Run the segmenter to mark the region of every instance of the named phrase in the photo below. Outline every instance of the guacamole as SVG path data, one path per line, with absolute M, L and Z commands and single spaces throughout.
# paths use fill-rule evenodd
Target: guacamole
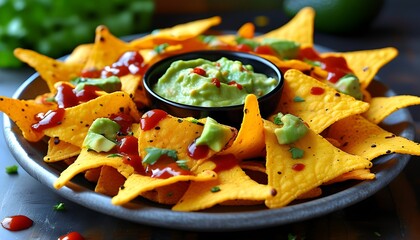
M 223 57 L 214 62 L 202 58 L 186 61 L 180 60 L 173 62 L 164 74 L 153 87 L 153 91 L 165 98 L 180 103 L 189 105 L 211 107 L 229 106 L 243 104 L 247 94 L 254 94 L 258 97 L 263 96 L 273 90 L 278 84 L 279 80 L 254 71 L 252 65 L 245 65 L 238 61 L 230 60 L 225 57 Z

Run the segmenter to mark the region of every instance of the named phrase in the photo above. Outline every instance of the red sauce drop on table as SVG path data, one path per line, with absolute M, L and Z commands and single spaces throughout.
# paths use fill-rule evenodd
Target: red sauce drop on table
M 13 216 L 7 217 L 2 220 L 1 224 L 3 227 L 4 228 L 11 231 L 18 231 L 26 229 L 32 226 L 33 225 L 33 221 L 28 217 L 23 215 L 17 215 Z
M 84 238 L 80 233 L 76 232 L 71 232 L 67 234 L 59 237 L 58 240 L 84 240 Z

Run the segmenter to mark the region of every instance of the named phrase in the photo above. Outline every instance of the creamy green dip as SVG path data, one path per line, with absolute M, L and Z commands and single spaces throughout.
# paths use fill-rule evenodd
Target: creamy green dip
M 247 94 L 254 94 L 258 97 L 263 96 L 273 90 L 277 85 L 279 80 L 260 73 L 255 73 L 251 65 L 244 65 L 239 61 L 233 61 L 223 57 L 214 62 L 200 58 L 186 61 L 180 60 L 173 62 L 164 74 L 153 87 L 153 91 L 165 98 L 179 103 L 197 106 L 216 107 L 243 104 Z

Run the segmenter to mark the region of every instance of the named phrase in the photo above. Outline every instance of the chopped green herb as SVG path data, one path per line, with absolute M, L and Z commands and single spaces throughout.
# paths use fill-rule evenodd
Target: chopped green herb
M 64 211 L 65 210 L 65 206 L 64 203 L 60 202 L 61 203 L 57 203 L 57 204 L 53 206 L 53 209 L 57 211 Z
M 289 150 L 289 152 L 291 152 L 293 160 L 294 159 L 299 159 L 303 157 L 304 153 L 304 151 L 303 150 L 296 147 L 291 147 Z
M 282 125 L 283 123 L 281 119 L 284 115 L 281 113 L 279 113 L 274 117 L 273 122 L 278 125 Z
M 143 160 L 141 161 L 144 163 L 152 165 L 157 162 L 162 155 L 168 155 L 166 156 L 173 158 L 176 162 L 177 158 L 177 153 L 175 150 L 165 149 L 151 147 L 145 149 L 147 153 Z
M 158 54 L 160 54 L 164 52 L 164 51 L 169 45 L 168 43 L 165 43 L 158 45 L 154 47 L 154 51 Z
M 319 61 L 313 61 L 308 59 L 304 59 L 304 63 L 305 62 L 313 66 L 320 67 L 322 67 L 322 63 Z
M 107 155 L 108 158 L 119 157 L 123 157 L 123 155 L 118 153 L 115 153 Z
M 216 186 L 212 187 L 210 191 L 214 193 L 217 192 L 219 192 L 221 190 L 219 186 Z
M 18 172 L 18 166 L 16 165 L 13 165 L 6 167 L 6 173 L 9 174 L 17 174 Z
M 295 102 L 304 102 L 305 100 L 305 99 L 299 96 L 295 96 L 293 100 Z
M 297 239 L 296 235 L 289 233 L 288 236 L 288 240 L 296 240 Z
M 374 234 L 375 236 L 380 237 L 381 237 L 381 234 L 379 232 L 375 231 Z
M 176 162 L 177 164 L 180 168 L 185 170 L 189 170 L 188 163 L 187 165 L 188 161 L 189 160 L 177 160 Z

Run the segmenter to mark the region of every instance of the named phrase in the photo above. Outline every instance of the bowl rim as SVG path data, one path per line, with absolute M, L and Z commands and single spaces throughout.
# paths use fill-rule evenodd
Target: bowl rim
M 148 94 L 150 94 L 155 98 L 165 103 L 175 107 L 182 108 L 189 110 L 202 111 L 202 110 L 211 111 L 229 111 L 239 109 L 243 109 L 244 103 L 240 104 L 225 106 L 210 107 L 204 106 L 190 105 L 177 102 L 163 97 L 158 94 L 154 91 L 149 83 L 149 77 L 152 72 L 158 67 L 162 64 L 170 62 L 168 66 L 173 62 L 185 56 L 191 55 L 204 54 L 202 55 L 211 54 L 218 54 L 222 56 L 226 56 L 230 61 L 229 56 L 233 57 L 237 59 L 244 58 L 248 59 L 252 61 L 257 61 L 273 69 L 278 77 L 278 82 L 274 89 L 262 96 L 257 98 L 258 102 L 265 101 L 263 100 L 269 98 L 273 95 L 282 90 L 284 84 L 284 80 L 283 78 L 284 74 L 278 66 L 271 61 L 267 59 L 252 53 L 245 52 L 232 50 L 210 50 L 206 50 L 190 51 L 186 52 L 169 56 L 159 60 L 150 66 L 146 71 L 143 77 L 143 86 Z M 187 59 L 190 60 L 197 58 Z M 200 57 L 205 59 L 205 57 Z

